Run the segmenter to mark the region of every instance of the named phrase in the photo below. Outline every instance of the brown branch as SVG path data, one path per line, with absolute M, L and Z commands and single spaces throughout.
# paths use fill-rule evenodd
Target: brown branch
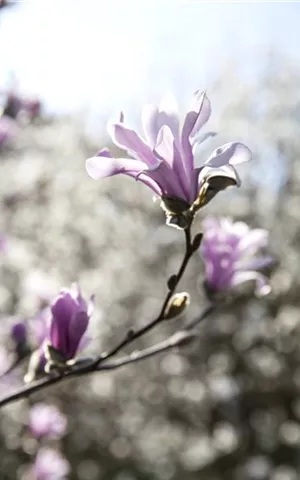
M 68 379 L 68 378 L 80 376 L 91 373 L 108 370 L 113 370 L 129 364 L 131 364 L 150 357 L 170 349 L 181 346 L 189 342 L 196 335 L 190 331 L 211 312 L 213 308 L 212 306 L 207 307 L 198 318 L 187 324 L 185 328 L 175 333 L 167 339 L 155 345 L 139 351 L 135 351 L 128 355 L 114 360 L 109 363 L 103 362 L 120 352 L 122 348 L 148 332 L 165 319 L 165 313 L 167 306 L 175 291 L 185 271 L 189 261 L 195 250 L 191 236 L 190 228 L 184 230 L 185 236 L 185 254 L 177 273 L 172 276 L 172 283 L 168 282 L 168 291 L 158 315 L 155 319 L 139 329 L 134 331 L 130 330 L 122 341 L 109 351 L 101 355 L 95 359 L 84 359 L 80 360 L 70 369 L 63 372 L 56 372 L 21 388 L 16 392 L 0 400 L 0 407 L 29 396 L 34 393 L 47 387 Z
M 126 356 L 113 360 L 109 363 L 100 364 L 100 358 L 96 359 L 99 361 L 81 360 L 78 367 L 77 365 L 70 371 L 45 377 L 21 388 L 16 392 L 5 397 L 0 400 L 0 408 L 6 405 L 21 399 L 26 398 L 35 393 L 57 383 L 61 382 L 73 377 L 76 377 L 92 373 L 117 369 L 127 365 L 132 364 L 151 357 L 168 350 L 186 345 L 195 338 L 196 333 L 191 330 L 203 320 L 214 310 L 215 306 L 211 305 L 204 310 L 202 314 L 191 322 L 187 324 L 185 328 L 176 332 L 171 336 L 165 340 L 155 345 L 132 353 Z

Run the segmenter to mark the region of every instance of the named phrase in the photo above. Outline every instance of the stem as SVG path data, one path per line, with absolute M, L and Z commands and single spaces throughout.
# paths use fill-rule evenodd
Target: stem
M 184 273 L 188 263 L 193 253 L 192 245 L 191 240 L 191 232 L 190 227 L 184 230 L 185 236 L 186 247 L 185 254 L 183 258 L 182 262 L 176 275 L 176 280 L 171 288 L 168 292 L 163 303 L 160 311 L 157 317 L 144 326 L 137 330 L 130 330 L 122 341 L 118 344 L 110 351 L 100 356 L 93 364 L 98 365 L 109 358 L 115 355 L 125 346 L 129 344 L 138 338 L 142 336 L 152 329 L 164 320 L 164 314 L 169 301 L 174 293 Z

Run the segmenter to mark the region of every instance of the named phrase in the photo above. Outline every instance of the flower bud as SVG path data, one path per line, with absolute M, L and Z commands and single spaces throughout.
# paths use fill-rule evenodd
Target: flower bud
M 169 290 L 171 290 L 175 289 L 178 279 L 177 275 L 175 274 L 174 274 L 170 276 L 167 282 L 167 287 L 168 285 Z
M 167 305 L 164 314 L 164 319 L 171 319 L 181 314 L 189 304 L 190 300 L 190 295 L 186 292 L 180 292 L 182 293 L 177 293 L 172 296 Z
M 203 233 L 199 233 L 195 235 L 192 245 L 192 249 L 194 253 L 200 246 L 202 241 L 203 235 Z

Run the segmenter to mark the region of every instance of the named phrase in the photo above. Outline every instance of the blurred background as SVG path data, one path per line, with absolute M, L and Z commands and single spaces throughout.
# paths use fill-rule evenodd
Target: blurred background
M 197 217 L 194 229 L 198 232 L 205 215 L 227 216 L 270 230 L 270 251 L 276 259 L 271 277 L 272 294 L 262 301 L 244 293 L 201 325 L 198 342 L 185 350 L 166 354 L 115 372 L 72 380 L 0 410 L 0 480 L 37 478 L 28 473 L 39 444 L 28 432 L 29 408 L 37 401 L 56 405 L 68 419 L 67 435 L 53 444 L 70 463 L 70 480 L 295 480 L 300 478 L 300 320 L 299 311 L 300 223 L 299 203 L 300 181 L 300 76 L 299 27 L 300 5 L 296 3 L 165 1 L 125 1 L 35 0 L 11 1 L 0 1 L 0 99 L 3 113 L 0 123 L 0 246 L 1 371 L 9 366 L 9 331 L 16 319 L 30 323 L 61 288 L 77 280 L 86 295 L 96 293 L 96 310 L 92 319 L 90 353 L 97 354 L 117 342 L 130 327 L 140 326 L 156 316 L 166 293 L 166 278 L 177 269 L 183 250 L 183 234 L 164 225 L 164 216 L 148 189 L 124 176 L 95 183 L 85 172 L 85 159 L 110 142 L 106 134 L 106 121 L 124 111 L 126 122 L 140 128 L 140 110 L 145 102 L 158 102 L 166 91 L 174 92 L 183 114 L 195 89 L 207 90 L 214 111 L 208 128 L 220 134 L 208 142 L 198 159 L 200 163 L 213 148 L 228 141 L 241 140 L 253 150 L 253 163 L 239 169 L 243 182 L 242 188 L 221 192 Z M 206 301 L 201 288 L 203 269 L 200 257 L 194 257 L 181 286 L 191 292 L 192 302 L 187 317 L 199 314 Z M 161 326 L 133 346 L 140 348 L 161 340 L 181 325 L 182 318 Z M 23 368 L 0 380 L 1 397 L 22 385 Z

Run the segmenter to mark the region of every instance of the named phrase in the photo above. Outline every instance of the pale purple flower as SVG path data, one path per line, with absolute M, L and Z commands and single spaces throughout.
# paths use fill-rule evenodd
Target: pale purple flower
M 252 280 L 256 282 L 256 295 L 264 295 L 270 292 L 270 287 L 267 277 L 256 271 L 272 264 L 272 257 L 264 255 L 257 255 L 261 249 L 268 245 L 268 232 L 263 229 L 250 229 L 246 223 L 242 222 L 234 222 L 227 218 L 216 219 L 212 218 L 208 218 L 203 222 L 204 232 L 200 249 L 200 253 L 205 265 L 205 282 L 209 292 L 220 292 L 225 291 L 247 281 Z
M 16 345 L 25 344 L 27 339 L 27 328 L 24 322 L 18 322 L 12 325 L 10 333 L 11 337 L 16 344 Z
M 61 437 L 65 434 L 67 423 L 66 417 L 53 405 L 48 405 L 41 403 L 36 404 L 31 408 L 29 416 L 29 427 L 31 432 L 35 438 L 39 439 L 44 437 L 49 438 L 53 438 L 57 439 Z
M 69 463 L 60 453 L 53 449 L 49 448 L 40 448 L 36 456 L 34 465 L 32 470 L 33 480 L 66 480 L 68 475 L 70 472 L 70 467 Z
M 126 151 L 131 158 L 114 158 L 108 149 L 101 150 L 95 157 L 89 158 L 86 162 L 86 168 L 88 173 L 92 178 L 97 179 L 122 173 L 141 181 L 149 187 L 162 199 L 177 199 L 184 203 L 180 207 L 186 210 L 199 198 L 199 194 L 205 185 L 205 197 L 200 200 L 198 208 L 206 203 L 219 191 L 230 185 L 240 185 L 240 179 L 233 165 L 250 160 L 252 152 L 240 142 L 228 143 L 216 149 L 200 168 L 195 167 L 194 158 L 195 148 L 209 136 L 214 135 L 211 132 L 199 135 L 200 130 L 208 120 L 211 114 L 211 107 L 209 99 L 205 93 L 197 92 L 194 96 L 192 106 L 186 115 L 181 129 L 175 98 L 170 96 L 166 97 L 159 108 L 153 105 L 146 105 L 142 113 L 142 121 L 145 139 L 124 124 L 122 113 L 119 122 L 109 124 L 109 132 L 114 144 Z
M 92 296 L 88 304 L 84 300 L 77 285 L 73 285 L 72 289 L 62 289 L 58 297 L 53 302 L 51 306 L 51 316 L 50 327 L 47 340 L 50 345 L 59 351 L 65 361 L 69 360 L 74 358 L 84 339 L 84 335 L 87 329 L 93 309 L 93 298 Z
M 27 373 L 24 378 L 26 383 L 33 381 L 39 374 L 50 371 L 46 367 L 56 363 L 53 358 L 49 358 L 49 346 L 58 351 L 59 363 L 63 363 L 74 358 L 79 351 L 86 346 L 89 341 L 86 332 L 91 314 L 93 310 L 93 295 L 87 305 L 84 300 L 77 286 L 73 285 L 71 289 L 62 289 L 60 293 L 52 303 L 51 308 L 47 307 L 41 310 L 35 318 L 30 321 L 30 325 L 33 337 L 38 347 L 32 354 L 29 363 Z

